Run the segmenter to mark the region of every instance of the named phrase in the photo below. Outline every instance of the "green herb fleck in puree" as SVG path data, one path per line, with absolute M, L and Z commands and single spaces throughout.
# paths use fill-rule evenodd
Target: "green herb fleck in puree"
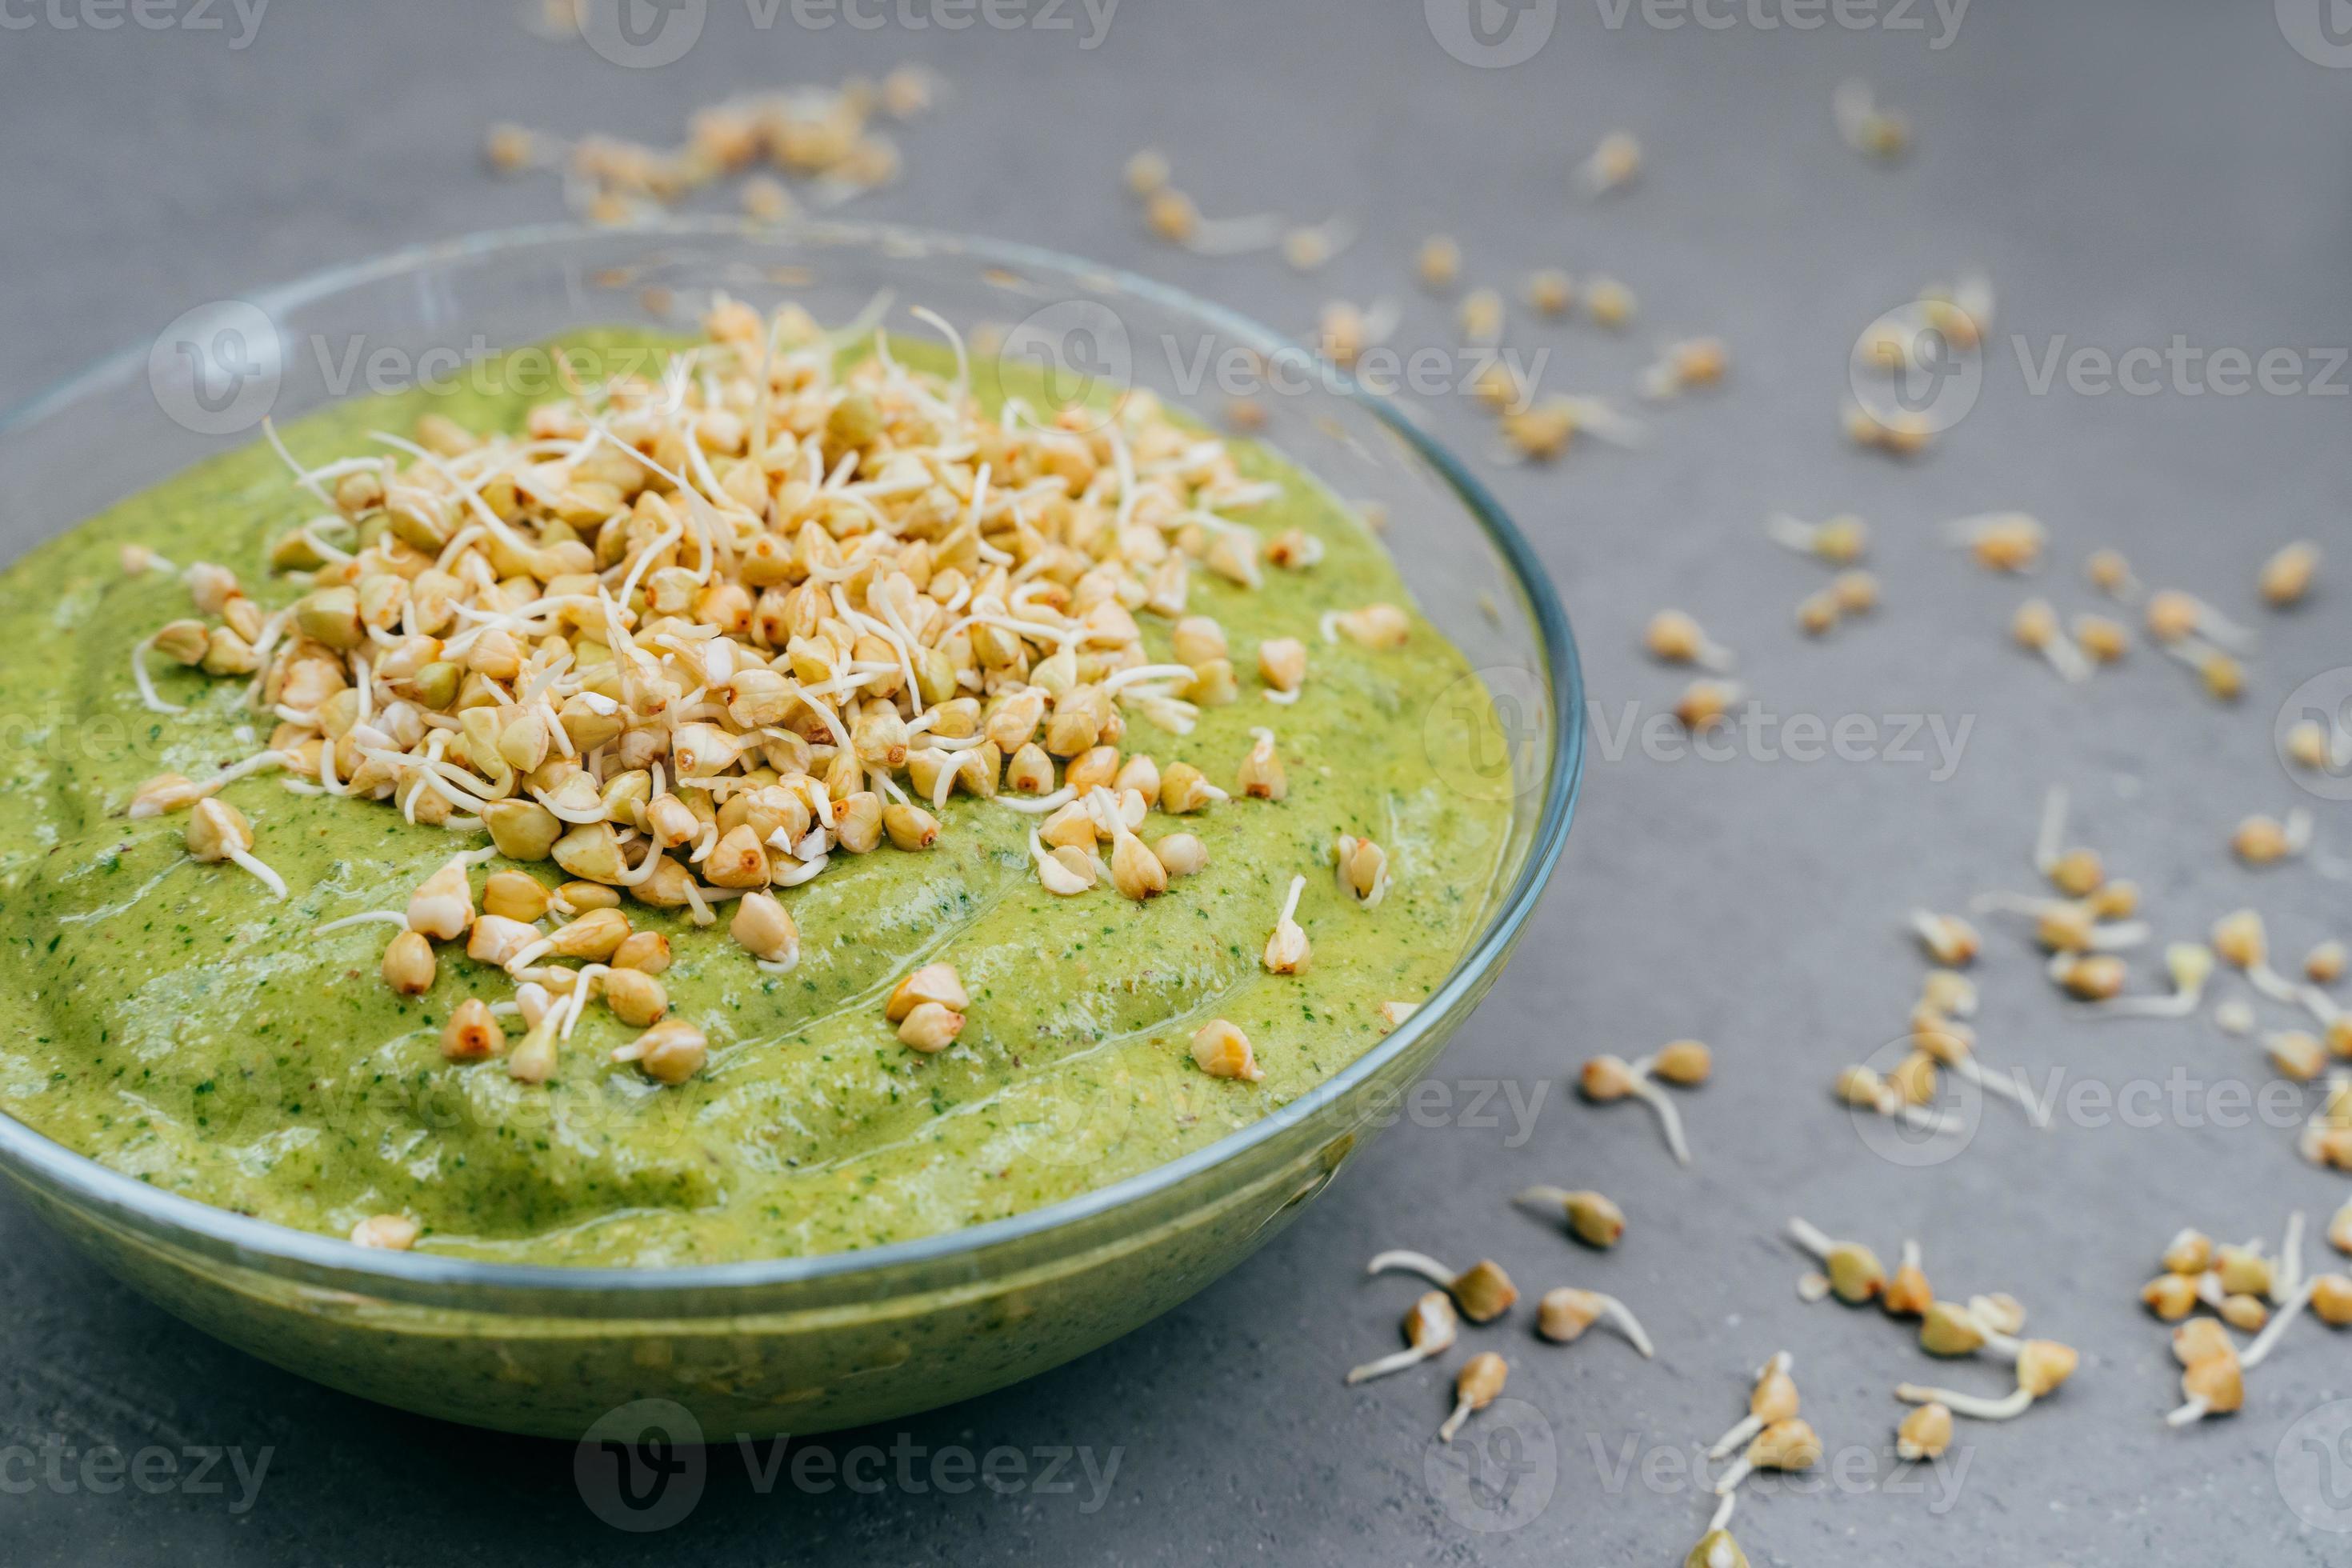
M 1238 799 L 1185 822 L 1210 847 L 1208 869 L 1139 906 L 1105 889 L 1067 900 L 1043 891 L 1024 849 L 1029 817 L 958 795 L 934 850 L 837 856 L 823 878 L 783 896 L 804 937 L 795 973 L 763 975 L 723 931 L 631 904 L 630 920 L 671 937 L 671 1009 L 709 1031 L 711 1064 L 686 1086 L 661 1089 L 605 1058 L 633 1032 L 592 1007 L 547 1086 L 514 1083 L 498 1063 L 446 1064 L 436 1037 L 458 1000 L 509 994 L 504 977 L 446 949 L 432 992 L 403 999 L 378 977 L 384 926 L 314 932 L 341 914 L 393 907 L 467 838 L 406 823 L 388 805 L 293 794 L 267 773 L 227 787 L 293 894 L 281 904 L 237 868 L 193 863 L 183 851 L 184 814 L 130 823 L 120 813 L 138 783 L 167 769 L 197 777 L 260 749 L 269 721 L 243 710 L 244 687 L 155 661 L 157 685 L 185 717 L 147 713 L 128 669 L 131 642 L 189 607 L 172 574 L 122 575 L 122 542 L 229 565 L 268 607 L 299 591 L 266 570 L 268 542 L 312 510 L 264 445 L 205 463 L 76 529 L 0 574 L 0 686 L 13 725 L 1 765 L 16 826 L 0 855 L 0 986 L 16 1026 L 0 1043 L 0 1107 L 60 1142 L 162 1188 L 297 1228 L 341 1235 L 368 1214 L 412 1215 L 428 1251 L 522 1262 L 656 1267 L 840 1251 L 952 1230 L 1080 1194 L 1200 1148 L 1315 1088 L 1381 1037 L 1380 1003 L 1426 996 L 1472 935 L 1505 846 L 1510 807 L 1446 781 L 1478 754 L 1484 704 L 1439 701 L 1467 667 L 1423 620 L 1402 652 L 1324 644 L 1320 613 L 1408 596 L 1380 545 L 1321 489 L 1263 450 L 1242 452 L 1244 469 L 1281 479 L 1285 496 L 1249 515 L 1266 535 L 1298 525 L 1328 547 L 1311 571 L 1270 570 L 1255 595 L 1196 574 L 1193 607 L 1225 623 L 1244 671 L 1261 637 L 1297 636 L 1312 650 L 1304 698 L 1288 708 L 1260 700 L 1255 681 L 1182 739 L 1135 721 L 1127 746 L 1192 763 L 1228 786 L 1254 725 L 1276 730 L 1290 784 L 1282 805 Z M 527 398 L 417 394 L 330 409 L 286 432 L 306 462 L 365 449 L 369 429 L 404 429 L 429 406 L 478 427 L 518 428 Z M 969 1025 L 950 1051 L 927 1058 L 898 1045 L 880 1009 L 887 989 L 914 964 L 952 961 L 973 994 Z M 1387 846 L 1396 880 L 1380 907 L 1362 910 L 1333 881 L 1328 848 L 1342 831 Z M 1189 1058 L 1190 1034 L 1212 1016 L 1236 1022 L 1255 1042 L 1262 1083 L 1210 1079 Z M 1298 916 L 1315 942 L 1306 974 L 1269 976 L 1258 958 L 1292 874 L 1308 877 Z M 1153 657 L 1167 658 L 1168 624 L 1144 616 Z

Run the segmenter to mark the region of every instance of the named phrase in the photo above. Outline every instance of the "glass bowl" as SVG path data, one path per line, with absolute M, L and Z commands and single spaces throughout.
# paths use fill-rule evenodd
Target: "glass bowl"
M 596 324 L 684 326 L 718 289 L 764 306 L 794 298 L 826 323 L 850 319 L 888 292 L 972 331 L 995 322 L 1003 349 L 1062 379 L 1135 384 L 1196 409 L 1243 379 L 1258 387 L 1266 440 L 1352 502 L 1385 510 L 1388 542 L 1423 609 L 1479 671 L 1438 700 L 1493 703 L 1505 745 L 1470 768 L 1466 784 L 1512 805 L 1509 843 L 1474 939 L 1430 1001 L 1349 1068 L 1286 1108 L 1200 1151 L 1075 1199 L 961 1231 L 850 1253 L 650 1271 L 515 1266 L 360 1247 L 209 1207 L 115 1173 L 0 1114 L 0 1169 L 35 1210 L 129 1283 L 194 1324 L 277 1365 L 385 1404 L 488 1428 L 573 1438 L 625 1407 L 679 1436 L 814 1432 L 889 1418 L 962 1399 L 1045 1371 L 1123 1334 L 1199 1290 L 1273 1236 L 1366 1144 L 1496 978 L 1562 847 L 1582 763 L 1582 691 L 1563 611 L 1530 548 L 1483 488 L 1394 407 L 1365 397 L 1268 329 L 1141 278 L 1019 245 L 872 226 L 683 221 L 617 231 L 542 226 L 429 246 L 184 314 L 156 342 L 104 363 L 0 425 L 0 547 L 8 558 L 226 446 L 257 439 L 264 414 L 288 419 L 349 395 L 463 375 L 466 360 Z

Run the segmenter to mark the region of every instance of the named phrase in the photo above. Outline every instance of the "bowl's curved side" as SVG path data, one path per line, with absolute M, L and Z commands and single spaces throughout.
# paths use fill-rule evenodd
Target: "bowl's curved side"
M 194 1326 L 279 1367 L 353 1394 L 430 1416 L 525 1435 L 575 1440 L 610 1413 L 641 1401 L 666 1402 L 674 1436 L 687 1417 L 709 1440 L 814 1433 L 889 1420 L 979 1395 L 1044 1373 L 1128 1333 L 1201 1290 L 1272 1238 L 1392 1119 L 1403 1093 L 1440 1054 L 1457 1017 L 1433 1030 L 1339 1107 L 1246 1161 L 1199 1174 L 1151 1227 L 1111 1236 L 1082 1253 L 1011 1244 L 971 1278 L 853 1307 L 775 1308 L 733 1315 L 583 1318 L 432 1307 L 294 1283 L 266 1266 L 230 1263 L 158 1241 L 19 1182 L 36 1210 L 109 1271 Z

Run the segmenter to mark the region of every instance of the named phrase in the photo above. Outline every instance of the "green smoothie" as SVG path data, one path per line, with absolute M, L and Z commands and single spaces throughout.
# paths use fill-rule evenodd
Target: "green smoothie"
M 608 1058 L 637 1031 L 592 1006 L 545 1083 L 517 1081 L 498 1060 L 448 1061 L 436 1042 L 460 1001 L 510 997 L 507 977 L 447 950 L 430 991 L 404 997 L 378 973 L 389 927 L 318 928 L 356 911 L 401 909 L 420 881 L 483 837 L 407 822 L 391 805 L 296 791 L 267 771 L 225 786 L 289 892 L 281 901 L 247 873 L 187 854 L 184 814 L 131 820 L 123 808 L 142 782 L 167 771 L 200 779 L 267 746 L 274 719 L 247 706 L 246 683 L 151 659 L 157 693 L 184 714 L 150 712 L 131 679 L 131 646 L 190 607 L 174 573 L 124 574 L 122 545 L 229 566 L 267 610 L 306 591 L 268 568 L 272 542 L 321 509 L 264 444 L 217 458 L 72 530 L 0 574 L 0 684 L 16 724 L 0 765 L 19 826 L 0 849 L 0 979 L 17 1025 L 0 1039 L 0 1108 L 62 1143 L 160 1188 L 292 1227 L 341 1236 L 370 1215 L 411 1215 L 422 1251 L 517 1262 L 653 1268 L 836 1252 L 956 1230 L 1082 1194 L 1198 1149 L 1309 1092 L 1386 1032 L 1382 1003 L 1418 1003 L 1444 978 L 1474 932 L 1505 849 L 1511 808 L 1466 785 L 1484 705 L 1440 701 L 1469 671 L 1460 654 L 1416 614 L 1402 647 L 1326 640 L 1326 613 L 1411 600 L 1378 540 L 1337 500 L 1266 450 L 1233 443 L 1237 466 L 1281 492 L 1240 516 L 1264 540 L 1299 529 L 1322 550 L 1309 567 L 1267 570 L 1255 590 L 1196 571 L 1189 609 L 1223 623 L 1244 672 L 1261 639 L 1301 639 L 1313 665 L 1295 703 L 1268 702 L 1255 678 L 1182 736 L 1131 722 L 1125 748 L 1194 766 L 1234 797 L 1179 821 L 1209 849 L 1208 866 L 1142 903 L 1104 889 L 1066 899 L 1042 887 L 1027 843 L 1038 817 L 961 793 L 947 800 L 934 847 L 836 855 L 820 878 L 779 893 L 802 933 L 796 968 L 764 973 L 726 932 L 671 910 L 628 907 L 632 924 L 669 938 L 668 1006 L 708 1034 L 708 1066 L 668 1086 Z M 421 394 L 332 408 L 281 433 L 306 465 L 369 449 L 368 431 L 408 431 L 428 412 L 478 431 L 521 430 L 529 398 Z M 912 968 L 951 963 L 971 994 L 967 1026 L 935 1056 L 900 1044 L 882 1001 Z M 1194 1064 L 1190 1040 L 1213 1017 L 1247 1032 L 1262 1079 L 1213 1078 Z M 1334 879 L 1331 847 L 1344 834 L 1384 847 L 1391 882 L 1370 908 Z M 1269 973 L 1261 957 L 1293 876 L 1314 958 L 1300 973 Z M 1258 726 L 1278 736 L 1286 798 L 1247 799 L 1234 777 Z M 1171 622 L 1137 615 L 1151 658 L 1171 658 Z M 985 372 L 973 390 L 992 410 L 1002 393 Z M 562 875 L 542 861 L 520 868 L 553 886 Z

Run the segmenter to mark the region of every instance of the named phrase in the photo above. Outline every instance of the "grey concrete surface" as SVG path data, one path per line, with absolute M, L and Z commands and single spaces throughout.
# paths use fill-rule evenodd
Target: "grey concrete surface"
M 0 398 L 13 402 L 202 301 L 421 239 L 557 215 L 553 188 L 488 180 L 475 153 L 490 119 L 662 137 L 722 93 L 926 60 L 953 89 L 938 114 L 904 133 L 908 178 L 857 212 L 1048 243 L 1145 269 L 1297 331 L 1331 294 L 1402 302 L 1402 342 L 1450 342 L 1445 311 L 1409 286 L 1412 247 L 1432 228 L 1461 236 L 1473 278 L 1507 285 L 1538 264 L 1615 272 L 1643 296 L 1637 331 L 1517 323 L 1558 390 L 1623 391 L 1662 335 L 1718 331 L 1737 355 L 1730 386 L 1657 411 L 1648 451 L 1580 450 L 1553 469 L 1490 472 L 1561 584 L 1603 720 L 1572 845 L 1514 966 L 1439 1069 L 1454 1111 L 1398 1126 L 1292 1229 L 1228 1279 L 1128 1340 L 1024 1387 L 821 1447 L 904 1449 L 877 1494 L 762 1484 L 724 1447 L 691 1517 L 656 1535 L 614 1531 L 583 1506 L 569 1448 L 449 1428 L 320 1390 L 215 1344 L 100 1276 L 8 1200 L 0 1211 L 0 1559 L 11 1564 L 821 1563 L 1679 1563 L 1705 1520 L 1687 1456 L 1742 1412 L 1750 1367 L 1786 1347 L 1833 1462 L 1818 1486 L 1758 1489 L 1738 1528 L 1757 1563 L 2320 1564 L 2352 1555 L 2352 1343 L 2306 1324 L 2252 1383 L 2244 1414 L 2181 1434 L 2163 1429 L 2176 1372 L 2135 1294 L 2176 1226 L 2275 1238 L 2291 1206 L 2325 1219 L 2346 1184 L 2296 1159 L 2292 1129 L 2244 1107 L 2269 1079 L 2257 1047 L 2200 1022 L 2094 1026 L 2056 999 L 2005 931 L 1982 965 L 1984 1052 L 2069 1096 L 2040 1130 L 1997 1104 L 1957 1158 L 1922 1168 L 1882 1159 L 1828 1095 L 1832 1074 L 1898 1035 L 1922 966 L 1898 928 L 1906 908 L 2031 883 L 2028 847 L 2044 786 L 2074 786 L 2082 836 L 2140 884 L 2166 937 L 2258 901 L 2286 955 L 2351 926 L 2352 813 L 2292 783 L 2273 754 L 2273 717 L 2305 679 L 2352 663 L 2346 343 L 2352 341 L 2352 73 L 2297 53 L 2270 5 L 1977 0 L 1946 47 L 1933 6 L 1907 7 L 1924 28 L 1758 26 L 1823 14 L 1775 1 L 1684 13 L 1568 0 L 1545 47 L 1510 69 L 1459 64 L 1412 5 L 1126 2 L 1095 49 L 1076 31 L 911 28 L 894 9 L 878 30 L 754 26 L 742 0 L 711 0 L 705 38 L 676 65 L 633 71 L 527 33 L 501 3 L 273 4 L 255 32 L 89 27 L 77 0 L 5 0 L 0 21 Z M 2084 605 L 2076 567 L 2101 542 L 2249 617 L 2254 563 L 2297 535 L 2335 547 L 2334 579 L 2302 614 L 2266 620 L 2245 701 L 2223 710 L 2147 651 L 2070 690 L 2001 637 L 2024 587 L 1979 574 L 1936 542 L 1938 519 L 2011 507 L 2050 522 L 2058 570 L 2034 590 Z M 2063 1395 L 2011 1426 L 1969 1426 L 1942 1472 L 1906 1478 L 1888 1460 L 1898 1380 L 2006 1386 L 1990 1365 L 1931 1366 L 1896 1324 L 1795 1298 L 1790 1214 L 1892 1249 L 1916 1236 L 1946 1291 L 2009 1289 L 2084 1361 Z M 1517 1490 L 1466 1494 L 1428 1468 L 1443 1373 L 1343 1389 L 1341 1368 L 1391 1343 L 1408 1289 L 1357 1278 L 1365 1257 L 1392 1245 L 1499 1258 L 1530 1291 L 1570 1279 L 1624 1297 L 1662 1346 L 1653 1364 L 1602 1334 L 1558 1351 L 1515 1324 L 1477 1336 L 1510 1355 L 1522 1415 L 1477 1451 Z M 1679 689 L 1633 648 L 1649 610 L 1683 605 L 1746 656 L 1745 678 L 1774 715 L 1967 726 L 1956 771 L 1904 760 L 1663 759 L 1612 740 Z M 2001 297 L 1980 405 L 1925 461 L 1899 467 L 1837 438 L 1848 347 L 1873 315 L 1969 263 L 1990 268 Z M 1324 275 L 1176 256 L 1144 237 L 1117 184 L 1128 151 L 1160 143 L 1210 210 L 1357 214 L 1366 237 Z M 2300 393 L 2035 390 L 2044 355 L 2170 344 L 2305 352 Z M 1580 1106 L 1561 1079 L 1582 1057 L 1685 1035 L 1716 1044 L 1718 1078 L 1685 1101 L 1699 1160 L 1675 1171 L 1642 1110 Z M 1760 542 L 1759 520 L 1778 509 L 1872 520 L 1886 608 L 1818 645 L 1789 624 L 1819 572 Z M 92 1490 L 81 1455 L 102 1447 L 268 1450 L 260 1488 Z M 1633 1216 L 1622 1247 L 1596 1258 L 1505 1205 L 1529 1181 L 1606 1188 Z M 945 1490 L 929 1459 L 953 1447 L 1074 1450 L 1074 1491 Z M 1895 169 L 1864 163 L 1832 132 L 1831 90 L 1856 73 L 1915 118 L 1918 151 Z M 2326 858 L 2256 875 L 2222 851 L 2241 815 L 2315 810 Z M 1599 206 L 1571 198 L 1569 168 L 1618 125 L 1650 152 L 1640 187 Z M 1470 1111 L 1494 1084 L 1538 1101 L 1528 1127 Z M 1433 427 L 1483 451 L 1482 419 L 1447 398 Z

